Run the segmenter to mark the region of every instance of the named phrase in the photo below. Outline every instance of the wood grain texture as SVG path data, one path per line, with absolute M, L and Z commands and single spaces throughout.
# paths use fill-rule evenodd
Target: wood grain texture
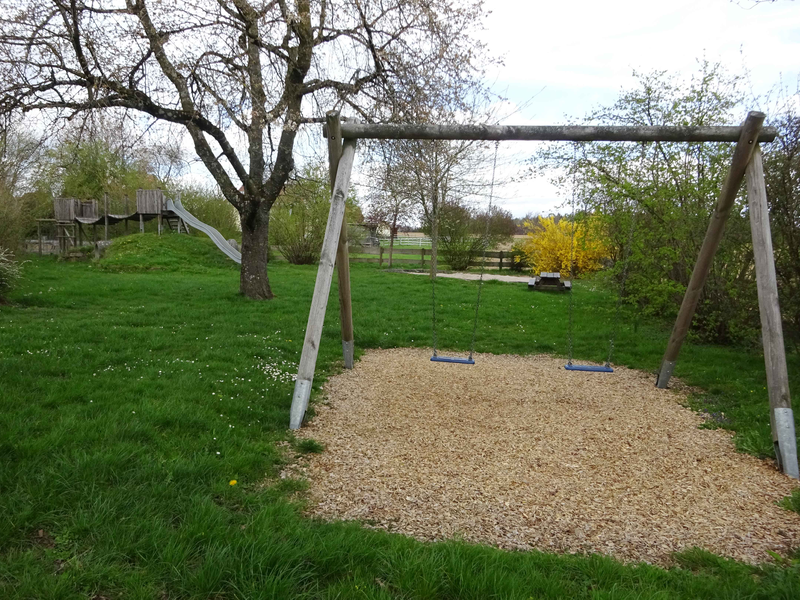
M 141 214 L 160 214 L 164 207 L 164 198 L 162 190 L 147 190 L 139 189 L 137 192 L 137 212 Z
M 798 475 L 796 440 L 790 440 L 795 446 L 785 449 L 780 447 L 775 415 L 775 410 L 779 408 L 792 408 L 791 403 L 786 359 L 773 250 L 770 227 L 762 158 L 760 148 L 756 147 L 754 154 L 747 168 L 747 184 L 749 211 L 756 271 L 758 297 L 770 408 L 773 441 L 777 446 L 776 451 L 782 471 L 797 479 Z
M 744 129 L 734 126 L 694 127 L 644 126 L 522 126 L 454 125 L 382 124 L 365 124 L 353 122 L 342 123 L 342 133 L 345 139 L 363 138 L 374 139 L 434 139 L 457 140 L 530 140 L 553 141 L 619 141 L 642 142 L 652 141 L 675 142 L 738 142 Z M 772 142 L 777 135 L 777 129 L 769 127 L 762 130 L 758 135 L 758 142 Z
M 353 323 L 348 244 L 346 210 L 345 216 L 342 220 L 341 228 L 337 246 L 336 265 L 340 306 L 341 337 L 342 337 L 345 368 L 353 368 L 353 354 L 354 330 Z M 327 114 L 327 126 L 326 130 L 329 156 L 329 170 L 331 191 L 335 186 L 336 176 L 342 151 L 341 123 L 338 112 L 332 111 Z
M 741 128 L 741 135 L 734 151 L 730 168 L 720 193 L 718 201 L 709 223 L 706 234 L 697 259 L 667 346 L 657 381 L 657 386 L 662 389 L 667 387 L 671 373 L 671 367 L 677 360 L 682 345 L 688 332 L 716 252 L 719 246 L 727 220 L 744 176 L 748 164 L 755 150 L 765 115 L 761 113 L 751 112 Z
M 350 177 L 354 160 L 356 141 L 348 140 L 344 145 L 337 172 L 336 182 L 333 190 L 328 220 L 319 261 L 318 272 L 304 340 L 290 415 L 290 429 L 299 429 L 307 407 L 310 391 L 310 385 L 313 379 L 325 314 L 327 306 L 334 269 L 338 242 L 345 210 L 345 201 L 349 187 Z

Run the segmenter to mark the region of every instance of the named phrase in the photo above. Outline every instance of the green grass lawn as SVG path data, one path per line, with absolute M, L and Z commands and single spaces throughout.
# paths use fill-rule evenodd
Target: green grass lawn
M 139 235 L 116 241 L 109 257 L 99 262 L 61 263 L 49 258 L 32 259 L 10 305 L 0 305 L 0 598 L 62 599 L 71 598 L 432 598 L 800 598 L 800 560 L 755 568 L 693 550 L 677 556 L 674 569 L 622 564 L 601 556 L 563 556 L 534 552 L 509 552 L 455 541 L 430 544 L 349 524 L 327 524 L 301 516 L 303 481 L 277 477 L 290 455 L 282 441 L 300 451 L 316 451 L 313 444 L 298 445 L 287 430 L 289 408 L 317 267 L 270 264 L 275 301 L 253 302 L 238 295 L 238 269 L 203 238 Z M 675 375 L 706 391 L 695 398 L 696 406 L 720 415 L 721 425 L 736 430 L 736 443 L 744 452 L 772 455 L 763 358 L 758 352 L 689 344 L 684 350 Z M 352 265 L 353 306 L 358 353 L 365 348 L 430 345 L 430 285 L 427 278 L 382 271 L 372 264 Z M 524 286 L 487 282 L 483 291 L 477 351 L 499 353 L 566 353 L 567 295 L 528 292 Z M 614 308 L 613 296 L 587 282 L 576 286 L 576 358 L 603 361 Z M 437 285 L 440 346 L 456 351 L 468 348 L 477 284 L 442 278 Z M 617 341 L 616 363 L 651 371 L 657 369 L 668 333 L 668 324 L 642 321 L 627 313 Z M 337 292 L 331 291 L 314 388 L 342 368 Z M 789 357 L 793 388 L 800 391 L 800 359 Z

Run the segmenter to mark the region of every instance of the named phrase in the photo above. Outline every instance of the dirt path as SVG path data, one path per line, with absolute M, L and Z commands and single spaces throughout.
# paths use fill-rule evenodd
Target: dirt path
M 322 442 L 327 450 L 294 467 L 311 479 L 312 513 L 327 519 L 357 519 L 425 540 L 459 537 L 506 548 L 567 552 L 598 552 L 626 560 L 669 564 L 671 552 L 697 547 L 752 563 L 770 561 L 769 550 L 783 554 L 800 544 L 800 516 L 774 505 L 797 485 L 766 462 L 735 452 L 727 431 L 698 429 L 702 417 L 680 405 L 680 393 L 655 388 L 649 375 L 622 368 L 611 374 L 565 372 L 562 361 L 547 357 L 477 355 L 475 367 L 431 362 L 425 348 L 368 351 L 353 370 L 332 378 L 327 385 L 328 403 L 318 407 L 316 419 L 298 434 Z
M 527 283 L 531 277 L 526 276 L 494 275 L 496 274 L 485 273 L 483 277 L 484 280 L 492 280 L 513 283 Z M 476 281 L 480 279 L 480 273 L 437 273 L 437 277 L 446 278 L 451 278 L 465 280 Z M 404 273 L 416 275 L 423 275 L 427 276 L 430 274 L 425 272 L 405 271 L 401 271 Z

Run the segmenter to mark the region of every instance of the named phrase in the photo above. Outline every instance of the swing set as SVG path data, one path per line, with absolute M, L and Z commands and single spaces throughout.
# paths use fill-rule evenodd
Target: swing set
M 432 362 L 439 362 L 474 365 L 474 351 L 484 273 L 486 254 L 490 229 L 491 214 L 499 141 L 495 141 L 495 148 L 488 208 L 487 212 L 485 233 L 482 248 L 482 256 L 481 265 L 471 339 L 469 354 L 468 358 L 438 356 L 437 347 L 438 340 L 436 322 L 436 298 L 435 294 L 437 275 L 437 262 L 433 260 L 431 264 L 432 274 L 432 331 L 433 347 Z M 435 246 L 438 242 L 435 236 L 431 241 Z M 439 218 L 434 213 L 434 219 Z
M 634 237 L 636 215 L 634 213 L 629 227 L 627 243 L 624 250 L 622 274 L 615 309 L 614 320 L 609 341 L 609 348 L 606 360 L 603 365 L 578 365 L 573 362 L 573 316 L 574 308 L 573 285 L 575 257 L 575 236 L 576 212 L 577 176 L 576 171 L 573 176 L 571 229 L 570 242 L 570 277 L 569 298 L 568 339 L 568 361 L 564 368 L 569 371 L 600 372 L 613 373 L 611 364 L 621 316 L 621 311 L 630 258 Z M 577 170 L 577 164 L 576 153 L 573 153 L 573 168 Z
M 789 392 L 788 375 L 779 306 L 760 142 L 772 142 L 777 135 L 776 129 L 762 126 L 766 116 L 759 112 L 750 112 L 741 126 L 678 127 L 664 126 L 526 126 L 366 124 L 354 120 L 342 121 L 337 111 L 327 113 L 323 133 L 327 139 L 332 193 L 330 209 L 290 412 L 290 429 L 298 429 L 301 425 L 309 402 L 323 324 L 335 265 L 338 276 L 344 368 L 353 368 L 354 342 L 345 206 L 358 139 L 478 140 L 499 142 L 505 140 L 593 142 L 736 142 L 728 173 L 722 187 L 659 370 L 655 386 L 666 388 L 674 370 L 681 347 L 686 337 L 727 220 L 742 182 L 747 174 L 747 188 L 770 407 L 770 420 L 778 467 L 792 478 L 799 479 L 794 421 Z M 566 368 L 570 370 L 610 372 L 622 295 L 621 289 L 606 363 L 601 367 L 575 365 L 572 360 L 572 307 L 569 326 L 570 354 Z M 438 356 L 435 349 L 431 361 L 474 364 L 473 354 L 483 276 L 483 269 L 479 283 L 469 359 Z M 623 266 L 623 286 L 627 267 Z M 432 295 L 435 300 L 435 277 Z

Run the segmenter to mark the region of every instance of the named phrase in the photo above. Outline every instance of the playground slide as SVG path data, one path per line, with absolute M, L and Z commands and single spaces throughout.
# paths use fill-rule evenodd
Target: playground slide
M 231 246 L 223 236 L 214 228 L 206 224 L 195 217 L 184 208 L 179 200 L 173 201 L 167 198 L 167 209 L 173 212 L 189 225 L 201 231 L 207 235 L 223 253 L 236 262 L 241 264 L 241 254 Z

